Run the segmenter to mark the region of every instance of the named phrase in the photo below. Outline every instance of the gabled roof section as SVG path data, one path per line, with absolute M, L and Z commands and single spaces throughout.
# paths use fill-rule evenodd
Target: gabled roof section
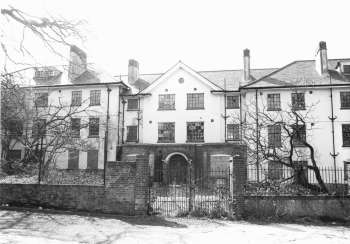
M 329 73 L 330 77 L 328 75 L 322 75 L 317 72 L 315 60 L 301 60 L 292 62 L 281 68 L 241 87 L 249 89 L 253 88 L 274 87 L 297 86 L 322 86 L 330 84 L 330 78 L 331 76 L 332 84 L 341 85 L 350 85 L 350 79 L 339 72 L 335 69 L 339 61 L 341 63 L 346 62 L 350 62 L 350 59 L 329 59 L 328 62 Z
M 180 61 L 177 63 L 164 73 L 161 75 L 153 82 L 146 88 L 139 93 L 148 93 L 160 83 L 164 80 L 171 76 L 173 73 L 180 69 L 182 69 L 191 74 L 195 77 L 214 90 L 222 90 L 222 88 L 214 83 L 212 82 L 204 76 L 194 70 Z

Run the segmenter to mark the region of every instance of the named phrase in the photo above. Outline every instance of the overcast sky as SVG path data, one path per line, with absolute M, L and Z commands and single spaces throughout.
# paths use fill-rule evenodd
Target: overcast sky
M 88 39 L 83 48 L 88 53 L 88 62 L 92 62 L 103 68 L 112 74 L 118 75 L 127 73 L 127 65 L 129 57 L 140 61 L 140 73 L 150 73 L 163 72 L 180 60 L 197 70 L 238 69 L 242 68 L 242 50 L 248 47 L 251 51 L 251 67 L 256 68 L 263 68 L 280 67 L 292 61 L 299 59 L 314 59 L 319 40 L 323 40 L 327 42 L 329 58 L 350 58 L 349 1 L 294 0 L 290 1 L 273 0 L 239 1 L 223 1 L 219 0 L 207 1 L 184 0 L 168 1 L 164 0 L 132 1 L 115 1 L 39 0 L 4 0 L 1 8 L 10 4 L 27 12 L 37 15 L 61 15 L 68 19 L 84 19 L 88 21 Z

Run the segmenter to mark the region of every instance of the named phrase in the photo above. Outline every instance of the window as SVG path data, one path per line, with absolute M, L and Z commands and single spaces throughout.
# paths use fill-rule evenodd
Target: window
M 9 161 L 17 161 L 21 160 L 21 150 L 8 150 L 8 152 L 6 158 Z
M 350 92 L 340 92 L 341 105 L 341 109 L 350 109 Z
M 158 123 L 158 142 L 162 142 L 167 143 L 175 142 L 175 123 L 173 122 L 165 122 L 161 123 Z
M 308 170 L 307 165 L 308 165 L 307 161 L 293 161 L 294 167 L 294 181 L 296 181 L 296 183 L 304 182 L 308 180 Z
M 99 135 L 99 118 L 89 118 L 89 137 L 98 137 Z
M 8 126 L 9 136 L 12 137 L 17 137 L 22 136 L 23 132 L 23 122 L 19 120 L 12 120 L 8 122 Z
M 267 97 L 267 110 L 272 111 L 281 110 L 280 98 L 280 94 L 268 94 Z
M 293 128 L 293 132 L 292 137 L 294 146 L 305 146 L 304 143 L 305 141 L 306 143 L 306 129 L 305 125 L 293 125 L 292 128 Z
M 134 98 L 132 99 L 128 99 L 127 102 L 127 110 L 138 110 L 139 108 L 139 100 Z
M 342 125 L 342 129 L 343 145 L 345 147 L 350 147 L 350 124 L 344 124 Z
M 226 99 L 226 108 L 229 109 L 238 109 L 239 107 L 239 96 L 227 96 Z
M 270 160 L 269 162 L 268 160 L 268 179 L 273 180 L 278 180 L 283 178 L 283 165 L 277 161 Z
M 72 95 L 71 106 L 81 106 L 82 100 L 82 91 L 72 91 Z
M 305 94 L 303 93 L 293 93 L 291 94 L 292 100 L 292 109 L 297 110 L 305 110 Z
M 175 108 L 175 94 L 163 94 L 159 95 L 159 110 L 174 110 Z
M 79 150 L 75 149 L 72 149 L 68 150 L 68 169 L 79 169 Z
M 80 127 L 81 119 L 79 118 L 72 118 L 71 121 L 71 127 L 72 137 L 76 137 L 79 138 L 80 136 Z
M 91 90 L 90 93 L 90 106 L 96 106 L 100 105 L 101 90 Z
M 281 147 L 281 126 L 279 124 L 275 124 L 273 125 L 268 125 L 268 146 L 272 148 Z
M 35 105 L 38 107 L 47 107 L 48 105 L 48 93 L 46 92 L 42 93 L 35 93 Z
M 39 119 L 33 122 L 32 133 L 32 137 L 38 138 L 42 137 L 46 135 L 46 120 L 44 119 Z
M 204 109 L 204 93 L 188 93 L 187 96 L 187 109 Z
M 349 75 L 350 73 L 350 65 L 343 65 L 343 73 L 347 75 Z
M 204 122 L 187 122 L 187 142 L 204 142 Z
M 231 141 L 236 140 L 240 140 L 239 125 L 240 124 L 227 124 L 227 140 Z
M 137 142 L 138 138 L 138 129 L 136 125 L 134 126 L 127 126 L 127 136 L 126 140 L 129 142 Z
M 88 150 L 87 153 L 87 169 L 98 169 L 98 150 Z

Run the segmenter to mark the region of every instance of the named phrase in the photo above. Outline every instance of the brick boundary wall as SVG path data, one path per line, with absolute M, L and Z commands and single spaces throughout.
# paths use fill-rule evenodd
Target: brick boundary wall
M 147 209 L 148 193 L 148 162 L 147 157 L 140 155 L 136 157 L 136 161 L 130 162 L 108 162 L 106 169 L 106 186 L 88 185 L 77 185 L 19 184 L 0 184 L 0 204 L 7 204 L 21 206 L 40 206 L 50 208 L 99 212 L 131 215 L 140 214 L 146 214 Z

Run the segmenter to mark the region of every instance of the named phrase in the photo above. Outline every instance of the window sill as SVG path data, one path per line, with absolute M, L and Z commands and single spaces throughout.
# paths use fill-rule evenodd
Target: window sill
M 241 140 L 239 139 L 226 139 L 226 142 L 238 142 Z
M 202 140 L 200 141 L 186 141 L 186 143 L 203 143 L 206 141 Z
M 350 107 L 341 107 L 340 110 L 350 110 Z
M 159 108 L 156 110 L 161 111 L 172 111 L 177 110 L 175 108 L 171 109 L 163 109 Z
M 141 111 L 138 109 L 128 109 L 125 111 Z
M 304 108 L 292 108 L 293 112 L 294 111 L 306 110 L 305 106 Z
M 239 107 L 226 107 L 226 109 L 239 109 Z
M 175 141 L 159 141 L 158 139 L 157 143 L 175 143 Z
M 80 107 L 81 105 L 82 104 L 76 105 L 78 104 L 71 104 L 71 107 Z
M 186 108 L 186 110 L 204 110 L 206 108 L 202 107 L 204 108 Z
M 267 111 L 281 111 L 281 108 L 278 109 L 268 108 Z
M 95 135 L 89 135 L 88 138 L 99 138 L 99 135 L 93 136 Z
M 350 148 L 350 145 L 342 145 L 342 147 Z
M 138 141 L 136 140 L 127 140 L 124 142 L 129 143 L 138 143 Z
M 101 106 L 101 104 L 91 104 L 89 105 L 90 107 L 95 106 Z

